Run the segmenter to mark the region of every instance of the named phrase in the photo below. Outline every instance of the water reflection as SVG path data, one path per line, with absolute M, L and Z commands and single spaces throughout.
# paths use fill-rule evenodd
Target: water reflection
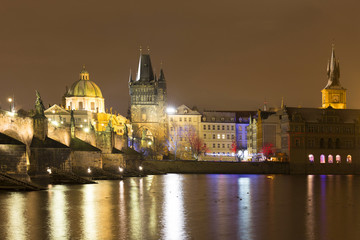
M 179 239 L 185 239 L 186 237 L 184 229 L 184 207 L 183 198 L 182 181 L 183 175 L 178 175 L 173 174 L 166 176 L 164 183 L 165 184 L 164 188 L 164 192 L 163 215 L 164 217 L 162 221 L 164 225 L 163 232 L 164 239 L 170 239 L 174 240 Z
M 96 211 L 95 209 L 100 206 L 96 205 L 94 200 L 97 194 L 99 194 L 94 190 L 96 189 L 96 185 L 90 184 L 83 186 L 83 191 L 81 191 L 83 195 L 82 204 L 82 215 L 83 213 L 81 228 L 82 226 L 82 233 L 85 239 L 97 239 L 96 237 L 98 233 L 97 226 L 98 228 Z
M 242 177 L 238 179 L 238 197 L 239 195 L 238 210 L 239 222 L 238 226 L 239 231 L 237 235 L 244 239 L 251 239 L 251 234 L 252 218 L 251 213 L 252 213 L 251 209 L 252 203 L 251 205 L 250 184 L 250 178 L 246 178 Z
M 308 175 L 307 178 L 307 195 L 305 200 L 306 202 L 306 218 L 305 223 L 306 231 L 306 235 L 308 239 L 313 239 L 314 237 L 315 216 L 313 215 L 315 214 L 314 207 L 314 188 L 314 176 L 312 175 Z
M 6 228 L 7 232 L 7 239 L 17 239 L 21 240 L 23 239 L 27 239 L 26 229 L 26 225 L 25 210 L 26 200 L 25 195 L 24 195 L 20 193 L 12 193 L 11 196 L 7 200 L 8 212 L 7 210 L 8 216 L 8 224 Z
M 69 226 L 67 216 L 67 209 L 68 211 L 67 201 L 64 191 L 67 188 L 64 186 L 60 186 L 56 189 L 58 190 L 50 191 L 48 192 L 49 200 L 49 205 L 48 209 L 50 217 L 50 222 L 49 223 L 50 227 L 51 239 L 65 239 L 70 238 L 66 235 L 69 233 Z

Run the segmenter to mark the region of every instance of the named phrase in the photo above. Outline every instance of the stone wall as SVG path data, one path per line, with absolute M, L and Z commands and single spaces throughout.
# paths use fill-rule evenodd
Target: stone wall
M 116 172 L 119 171 L 119 167 L 126 168 L 126 166 L 123 154 L 102 154 L 103 170 L 108 171 Z
M 148 168 L 157 170 L 162 172 L 171 173 L 197 173 L 204 174 L 208 173 L 229 174 L 289 174 L 289 163 L 273 162 L 268 162 L 256 163 L 248 162 L 242 163 L 236 162 L 219 162 L 177 161 L 164 161 L 144 161 L 143 164 L 144 168 Z
M 91 168 L 102 168 L 102 159 L 101 152 L 99 151 L 72 151 L 71 154 L 71 160 L 72 168 L 76 168 L 74 169 L 81 168 L 86 169 L 90 167 Z
M 7 173 L 20 174 L 27 174 L 27 161 L 26 146 L 24 145 L 20 145 L 0 144 L 0 167 L 2 171 L 6 171 Z
M 30 163 L 29 175 L 30 174 L 37 174 L 46 173 L 47 168 L 49 167 L 53 167 L 64 170 L 71 170 L 70 159 L 71 150 L 66 148 L 31 148 Z

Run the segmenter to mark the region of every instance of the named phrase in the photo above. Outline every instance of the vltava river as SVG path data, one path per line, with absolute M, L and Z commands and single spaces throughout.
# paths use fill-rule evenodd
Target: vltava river
M 95 185 L 53 185 L 48 191 L 32 192 L 0 192 L 0 239 L 20 240 L 25 239 L 227 239 L 318 239 L 331 240 L 360 239 L 360 176 L 308 176 L 272 175 L 272 178 L 266 175 L 192 175 L 171 174 L 139 178 L 129 178 L 123 181 L 101 181 Z

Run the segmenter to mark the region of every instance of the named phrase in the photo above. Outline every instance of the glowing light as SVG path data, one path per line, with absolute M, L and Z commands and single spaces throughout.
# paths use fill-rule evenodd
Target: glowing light
M 52 110 L 53 115 L 55 112 L 55 110 Z
M 51 174 L 52 174 L 52 172 L 51 168 L 48 167 L 47 170 L 48 173 Z
M 91 171 L 90 166 L 87 170 L 88 173 L 91 174 Z
M 8 115 L 13 116 L 16 114 L 13 112 L 8 112 Z
M 8 102 L 12 103 L 11 102 L 14 100 L 12 98 L 8 98 Z
M 52 120 L 52 124 L 56 126 L 60 125 L 59 124 L 58 122 L 54 120 L 53 122 Z
M 121 167 L 119 167 L 119 171 L 122 172 L 123 172 L 123 168 Z
M 81 123 L 80 127 L 82 128 L 83 126 Z
M 52 121 L 51 118 L 48 118 L 48 121 Z
M 84 122 L 87 122 L 87 119 L 84 119 Z
M 88 133 L 89 132 L 89 128 L 84 128 L 84 131 Z
M 139 170 L 142 171 L 143 169 L 143 167 L 141 166 L 139 166 Z
M 62 124 L 65 122 L 61 121 L 61 125 Z
M 166 111 L 168 114 L 172 114 L 176 113 L 176 109 L 173 107 L 168 107 L 166 110 Z
M 152 142 L 148 142 L 148 145 L 151 146 L 152 144 Z

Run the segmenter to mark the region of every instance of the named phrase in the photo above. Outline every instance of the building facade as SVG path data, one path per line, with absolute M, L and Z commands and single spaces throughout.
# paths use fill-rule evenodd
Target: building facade
M 165 77 L 162 68 L 158 79 L 154 74 L 149 54 L 140 54 L 138 69 L 136 78 L 132 79 L 132 74 L 130 73 L 129 81 L 130 109 L 131 121 L 133 128 L 133 135 L 132 144 L 135 149 L 145 148 L 151 145 L 153 146 L 166 141 L 167 131 L 166 123 L 167 123 L 166 109 L 167 97 L 167 93 Z

